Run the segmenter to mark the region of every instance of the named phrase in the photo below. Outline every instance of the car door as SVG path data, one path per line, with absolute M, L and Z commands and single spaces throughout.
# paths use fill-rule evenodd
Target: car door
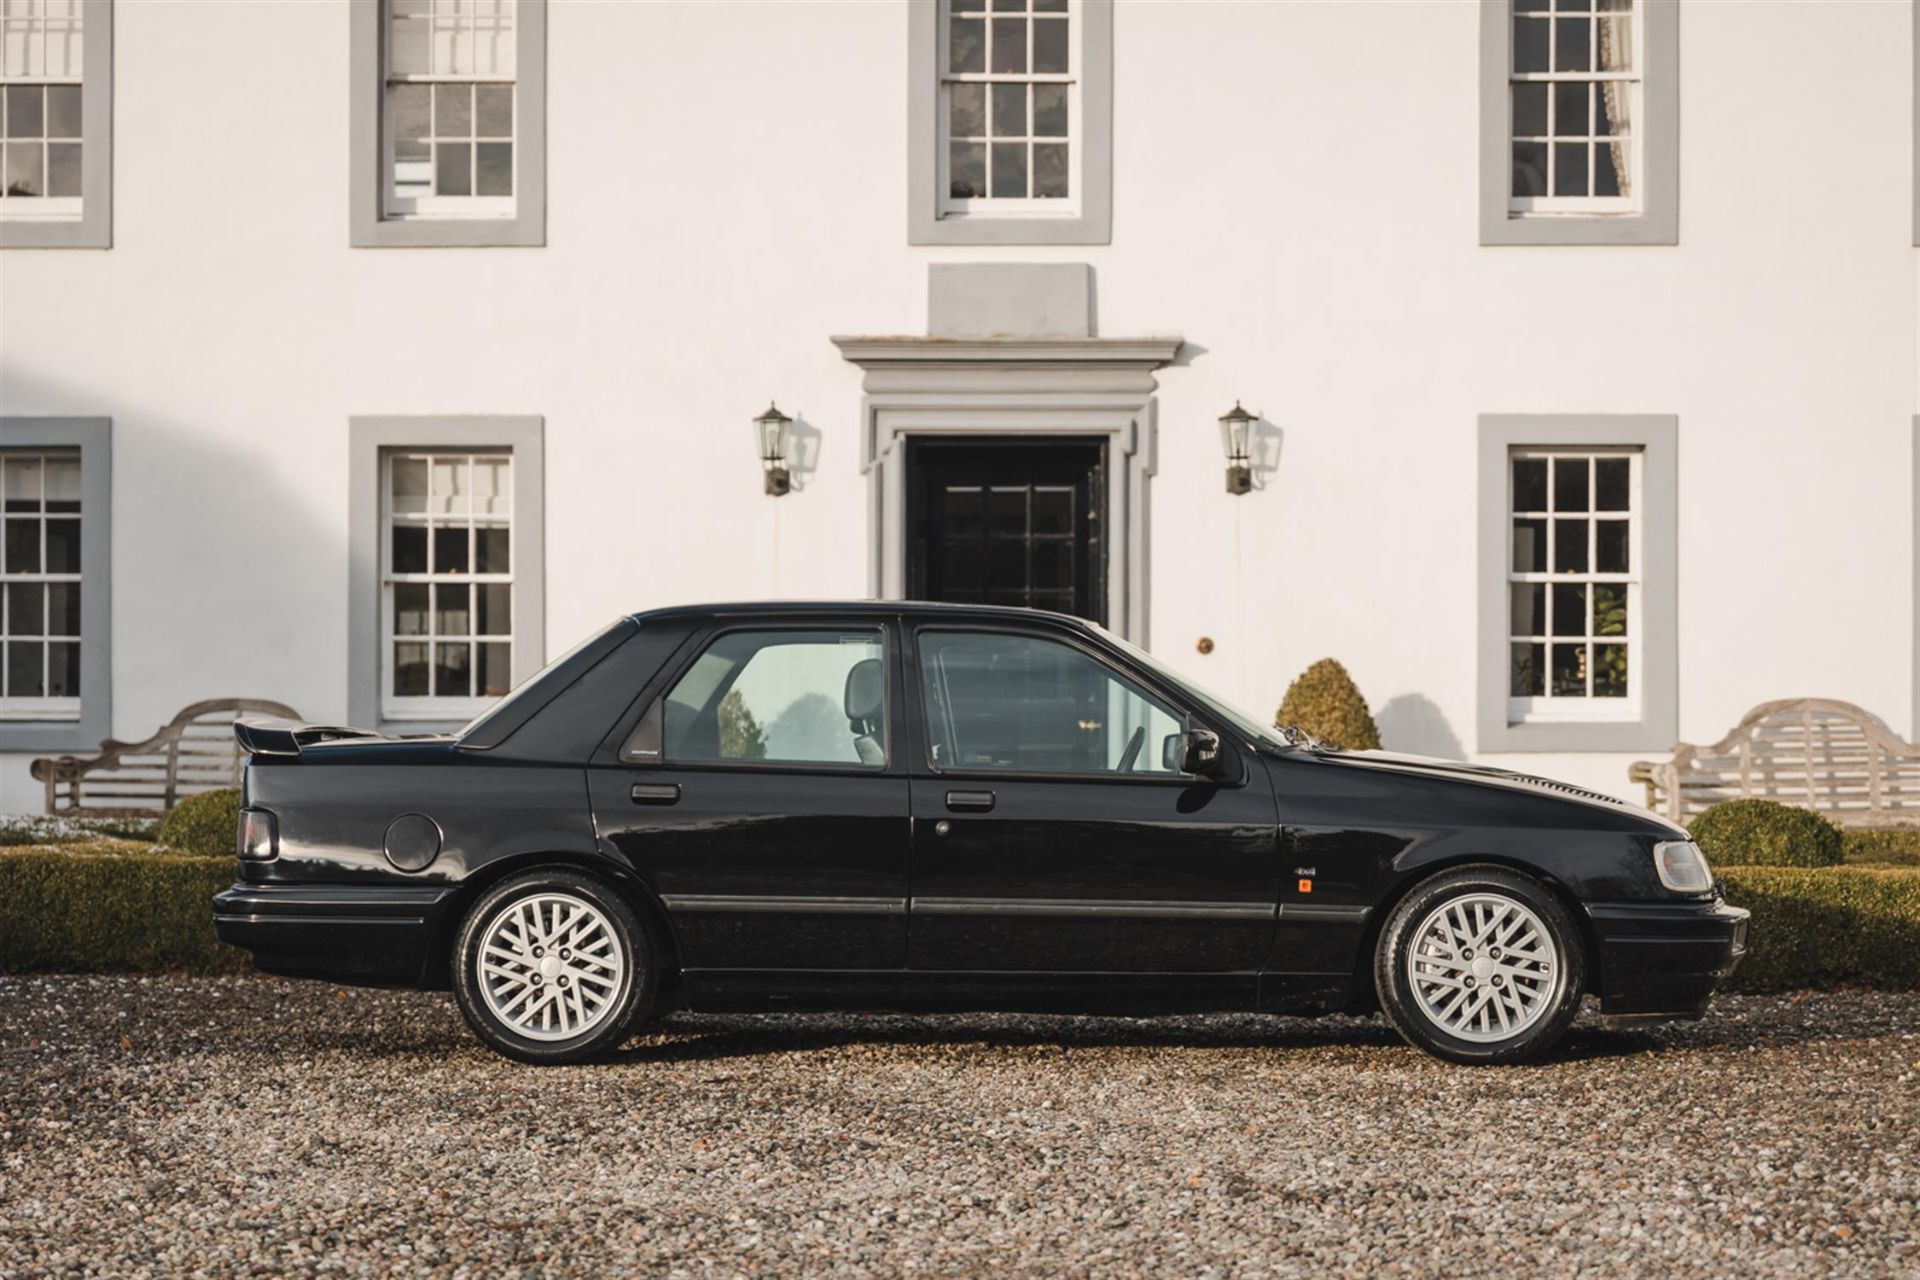
M 1165 743 L 1198 720 L 1115 655 L 1071 631 L 929 625 L 917 627 L 910 684 L 920 703 L 924 742 L 912 786 L 913 831 L 909 957 L 914 970 L 1166 974 L 1254 974 L 1271 948 L 1278 889 L 1275 806 L 1267 773 L 1229 742 L 1229 773 L 1216 781 L 1183 774 Z
M 679 668 L 663 682 L 613 760 L 591 770 L 589 786 L 600 833 L 628 858 L 657 893 L 672 920 L 686 970 L 896 970 L 905 963 L 909 787 L 900 731 L 896 626 L 885 616 L 751 619 L 712 628 L 683 649 Z

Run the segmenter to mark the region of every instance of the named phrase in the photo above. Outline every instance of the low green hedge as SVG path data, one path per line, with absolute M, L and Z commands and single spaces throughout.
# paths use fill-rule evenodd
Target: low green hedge
M 1920 989 L 1920 868 L 1734 866 L 1716 870 L 1725 884 L 1729 903 L 1752 910 L 1748 954 L 1727 985 L 1730 990 L 1763 991 L 1848 984 L 1894 989 Z
M 1688 824 L 1689 833 L 1712 866 L 1754 865 L 1816 867 L 1837 865 L 1843 861 L 1843 837 L 1839 828 L 1814 811 L 1762 799 L 1739 799 L 1712 806 Z
M 181 851 L 209 857 L 230 856 L 235 852 L 241 793 L 235 788 L 222 788 L 186 797 L 169 812 L 158 828 L 156 838 L 159 843 Z
M 1847 863 L 1858 865 L 1920 867 L 1920 830 L 1895 829 L 1891 830 L 1847 830 L 1843 832 L 1843 846 Z
M 168 970 L 209 973 L 246 970 L 246 955 L 215 940 L 211 925 L 211 897 L 235 880 L 235 859 L 172 852 L 139 843 L 102 841 L 73 847 L 0 848 L 0 972 L 47 971 L 83 972 Z M 1761 991 L 1846 984 L 1920 991 L 1920 868 L 1734 866 L 1719 871 L 1731 902 L 1753 911 L 1748 955 L 1729 984 L 1730 990 Z
M 161 851 L 139 843 L 102 841 L 69 848 L 48 847 L 0 849 L 0 972 L 45 971 L 87 972 L 181 970 L 204 973 L 241 971 L 247 967 L 246 954 L 216 941 L 211 926 L 212 896 L 234 882 L 236 867 L 232 856 L 216 858 Z

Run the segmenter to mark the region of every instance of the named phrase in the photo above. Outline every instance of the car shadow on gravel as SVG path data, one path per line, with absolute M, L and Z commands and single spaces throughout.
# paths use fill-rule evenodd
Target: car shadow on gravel
M 1268 1049 L 1279 1051 L 1335 1047 L 1372 1049 L 1405 1043 L 1382 1022 L 1347 1018 L 1327 1022 L 1242 1015 L 1143 1019 L 1041 1015 L 682 1015 L 649 1026 L 613 1056 L 621 1062 L 690 1062 L 857 1048 L 969 1048 L 1019 1051 L 1123 1048 L 1213 1050 Z

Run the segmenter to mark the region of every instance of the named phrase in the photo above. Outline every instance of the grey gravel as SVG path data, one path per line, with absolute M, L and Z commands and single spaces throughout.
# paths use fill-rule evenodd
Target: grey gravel
M 1850 993 L 1722 999 L 1706 1022 L 1624 1032 L 1582 1022 L 1559 1057 L 1541 1068 L 1450 1068 L 1403 1045 L 1377 1020 L 781 1016 L 669 1019 L 603 1065 L 536 1070 L 497 1059 L 472 1041 L 447 998 L 245 978 L 0 977 L 0 1275 L 770 1273 L 1192 1275 L 1920 1275 L 1920 996 Z

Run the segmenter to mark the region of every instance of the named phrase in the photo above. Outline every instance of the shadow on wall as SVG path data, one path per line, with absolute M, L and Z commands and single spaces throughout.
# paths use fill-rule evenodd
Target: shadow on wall
M 1384 749 L 1454 760 L 1466 760 L 1465 750 L 1439 707 L 1424 695 L 1411 693 L 1396 696 L 1381 707 L 1375 716 Z
M 318 719 L 345 714 L 346 457 L 348 420 L 342 415 L 327 433 L 298 447 L 243 453 L 225 439 L 124 398 L 46 379 L 16 367 L 7 371 L 4 387 L 5 414 L 17 416 L 100 416 L 112 419 L 111 735 L 124 740 L 143 740 L 191 701 L 220 697 L 256 697 L 280 701 Z M 337 476 L 313 490 L 297 491 L 278 482 L 284 468 Z M 337 503 L 337 517 L 324 519 L 315 499 Z
M 802 493 L 818 468 L 824 433 L 801 414 L 796 414 L 789 427 L 789 436 L 787 465 L 791 476 L 793 492 Z

